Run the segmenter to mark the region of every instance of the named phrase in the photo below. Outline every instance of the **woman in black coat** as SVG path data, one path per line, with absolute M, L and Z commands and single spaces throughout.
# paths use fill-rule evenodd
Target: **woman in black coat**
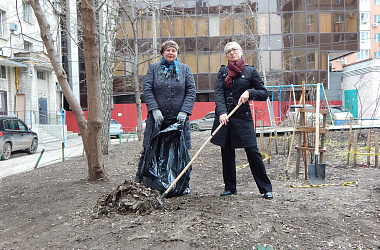
M 235 42 L 231 42 L 226 45 L 224 50 L 229 64 L 220 68 L 217 78 L 214 92 L 216 108 L 215 113 L 216 114 L 212 132 L 222 123 L 225 125 L 212 137 L 211 142 L 221 147 L 223 171 L 223 177 L 225 185 L 225 190 L 219 195 L 224 196 L 237 194 L 236 185 L 236 171 L 235 148 L 244 148 L 247 156 L 251 171 L 260 192 L 267 199 L 273 199 L 271 183 L 267 175 L 262 156 L 257 148 L 256 135 L 251 112 L 248 100 L 265 101 L 268 97 L 267 91 L 259 74 L 254 67 L 246 65 L 243 55 L 243 51 L 240 45 Z M 243 103 L 232 116 L 228 119 L 228 113 L 232 111 L 239 103 Z
M 140 157 L 140 160 L 136 174 L 135 180 L 142 183 L 142 165 L 146 147 L 149 147 L 151 134 L 155 124 L 159 125 L 166 119 L 174 119 L 183 124 L 183 130 L 187 149 L 191 149 L 191 138 L 189 120 L 188 116 L 191 115 L 196 96 L 196 88 L 193 76 L 189 66 L 178 61 L 179 46 L 174 40 L 168 40 L 163 43 L 160 50 L 162 57 L 160 62 L 150 64 L 149 68 L 144 81 L 143 94 L 148 112 L 143 142 L 143 150 Z

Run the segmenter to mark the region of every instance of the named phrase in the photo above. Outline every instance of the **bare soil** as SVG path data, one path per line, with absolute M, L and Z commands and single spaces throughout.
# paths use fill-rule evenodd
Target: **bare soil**
M 76 158 L 1 179 L 0 208 L 0 249 L 225 249 L 257 249 L 258 243 L 267 243 L 278 249 L 380 249 L 380 169 L 374 167 L 374 156 L 368 166 L 366 157 L 359 157 L 358 166 L 346 165 L 349 135 L 347 131 L 330 131 L 327 136 L 327 152 L 323 155 L 326 166 L 326 186 L 309 187 L 310 182 L 305 179 L 302 161 L 300 177 L 296 178 L 295 173 L 296 154 L 293 146 L 288 175 L 284 176 L 288 156 L 284 154 L 284 140 L 278 140 L 278 155 L 273 140 L 271 161 L 265 165 L 273 186 L 274 200 L 266 200 L 261 197 L 248 167 L 244 167 L 246 158 L 242 149 L 237 150 L 237 164 L 238 194 L 228 197 L 218 196 L 223 190 L 220 149 L 211 143 L 207 145 L 193 164 L 190 186 L 192 191 L 188 195 L 164 199 L 164 207 L 158 205 L 156 199 L 157 193 L 133 181 L 141 149 L 141 142 L 130 142 L 112 146 L 104 161 L 110 180 L 106 182 L 86 182 L 87 166 L 85 157 Z M 192 133 L 193 149 L 189 151 L 192 157 L 210 135 L 210 131 Z M 359 143 L 364 148 L 367 130 L 360 130 Z M 264 139 L 267 150 L 269 138 Z

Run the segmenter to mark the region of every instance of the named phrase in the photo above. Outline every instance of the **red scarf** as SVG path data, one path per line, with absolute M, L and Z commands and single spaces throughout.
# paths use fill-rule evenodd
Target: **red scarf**
M 228 74 L 226 78 L 225 79 L 225 86 L 229 88 L 233 87 L 232 86 L 232 78 L 237 76 L 241 74 L 244 69 L 246 65 L 246 63 L 243 57 L 241 59 L 235 62 L 230 61 L 228 62 L 227 71 Z

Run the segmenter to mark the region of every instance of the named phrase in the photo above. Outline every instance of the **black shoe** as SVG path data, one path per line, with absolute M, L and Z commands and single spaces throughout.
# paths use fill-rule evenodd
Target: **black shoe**
M 228 190 L 223 192 L 219 195 L 222 196 L 236 195 L 237 193 L 237 191 L 234 192 L 230 191 L 228 191 Z
M 266 199 L 270 199 L 268 200 L 273 199 L 273 196 L 272 192 L 269 192 L 265 193 L 263 197 Z

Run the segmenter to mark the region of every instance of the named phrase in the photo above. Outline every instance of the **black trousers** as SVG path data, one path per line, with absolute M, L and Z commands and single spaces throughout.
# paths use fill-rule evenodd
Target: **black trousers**
M 267 192 L 272 192 L 272 186 L 266 172 L 265 166 L 263 162 L 262 156 L 258 150 L 257 146 L 254 147 L 244 148 L 246 153 L 247 158 L 250 166 L 251 172 L 256 183 L 260 193 L 263 194 Z M 235 192 L 236 190 L 236 161 L 235 148 L 231 148 L 230 138 L 228 134 L 225 147 L 221 147 L 222 158 L 223 172 L 223 177 L 225 185 L 225 190 Z

